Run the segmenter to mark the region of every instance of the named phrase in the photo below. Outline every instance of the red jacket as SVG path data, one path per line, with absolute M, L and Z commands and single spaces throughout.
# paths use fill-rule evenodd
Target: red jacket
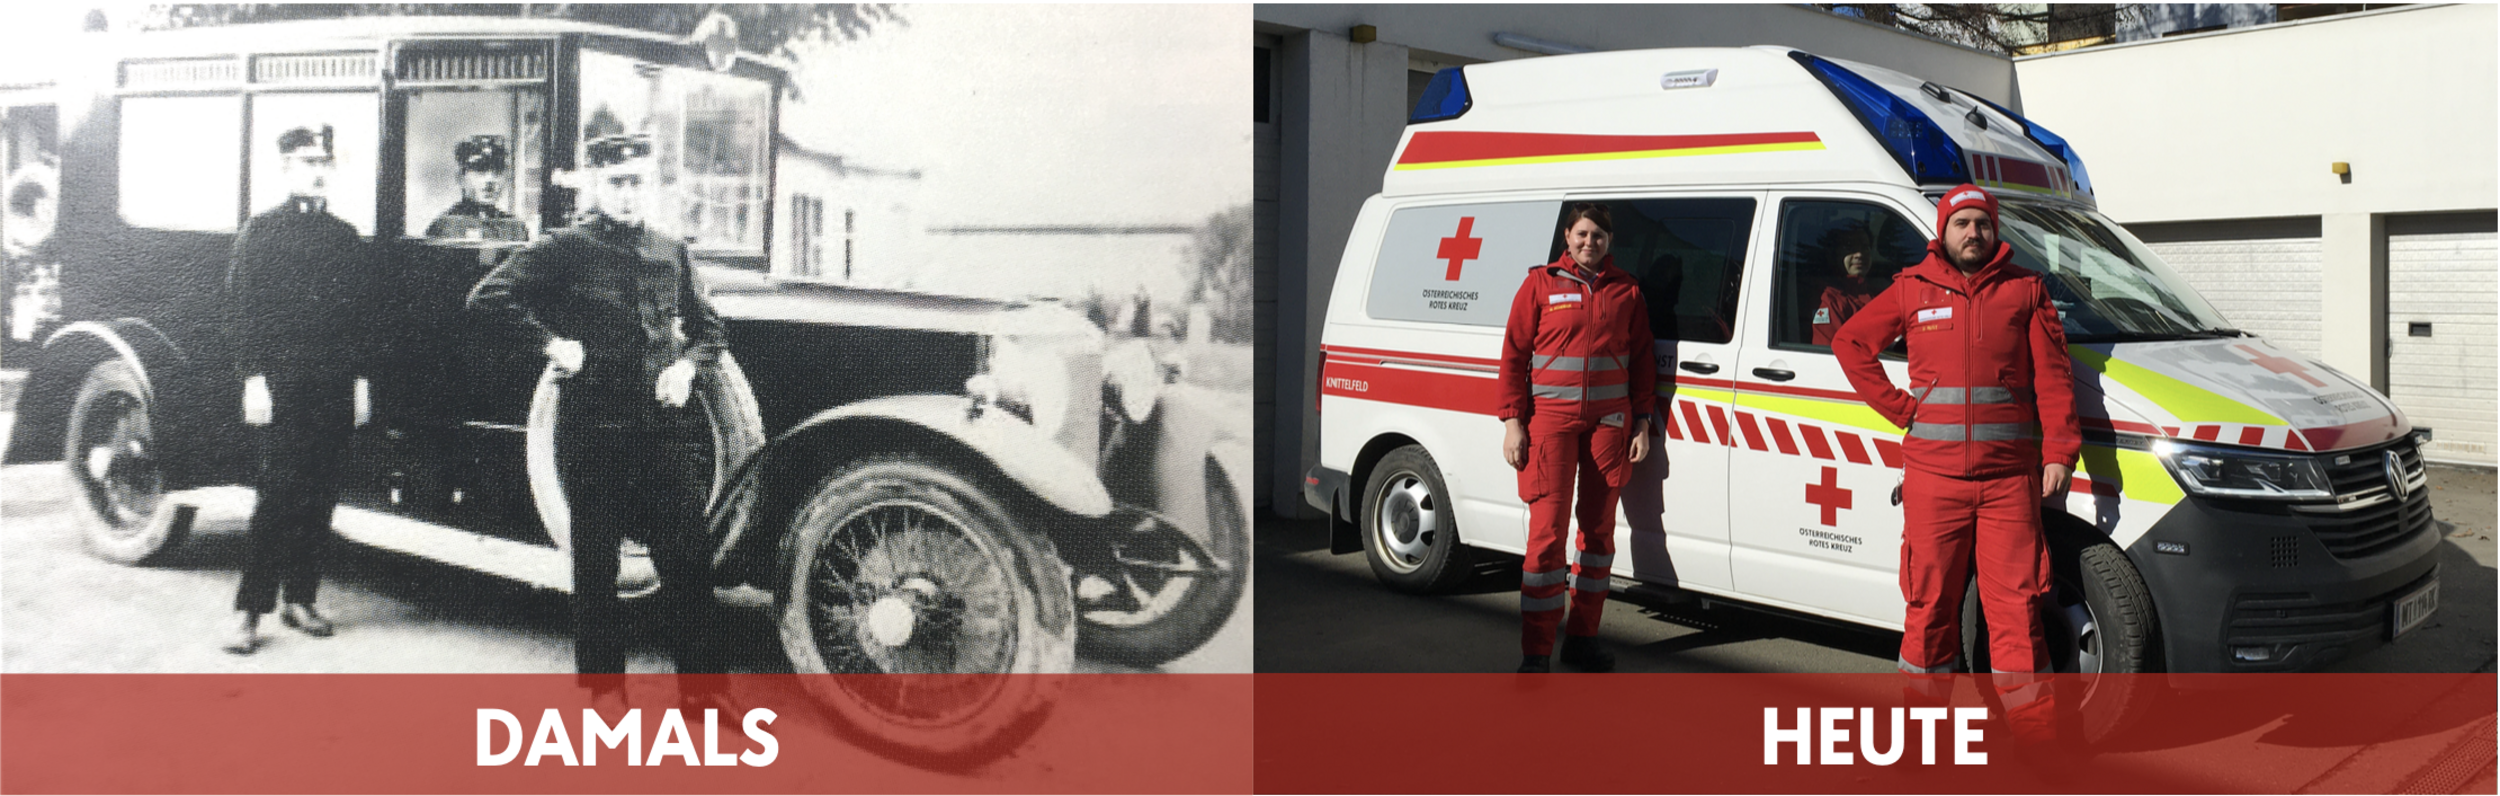
M 1613 415 L 1629 412 L 1617 422 L 1653 413 L 1657 375 L 1648 313 L 1636 280 L 1615 265 L 1611 255 L 1597 266 L 1593 281 L 1584 278 L 1567 253 L 1554 263 L 1533 267 L 1512 302 L 1503 344 L 1496 413 L 1501 419 L 1526 419 L 1539 412 L 1571 412 L 1601 422 Z
M 1847 322 L 1834 339 L 1832 349 L 1860 397 L 1888 420 L 1909 430 L 1902 445 L 1908 468 L 1962 478 L 1984 478 L 2035 472 L 2045 464 L 2073 465 L 2082 446 L 2073 401 L 2071 367 L 2061 322 L 2040 276 L 2011 263 L 2012 247 L 2000 242 L 1997 256 L 1968 280 L 1943 256 L 1940 243 L 1930 243 L 1928 258 L 1906 271 Z M 1895 388 L 1877 360 L 1877 352 L 1907 334 L 1911 391 Z
M 1839 283 L 1825 287 L 1820 296 L 1817 311 L 1811 322 L 1813 344 L 1828 346 L 1839 329 L 1876 295 L 1868 290 L 1868 280 L 1864 278 L 1843 280 Z

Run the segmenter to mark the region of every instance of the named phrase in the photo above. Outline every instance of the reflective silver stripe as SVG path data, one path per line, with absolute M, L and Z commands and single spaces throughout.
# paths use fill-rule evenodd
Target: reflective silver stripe
M 1906 674 L 1935 674 L 1950 673 L 1955 666 L 1956 658 L 1950 657 L 1933 667 L 1923 667 L 1912 664 L 1904 658 L 1897 658 L 1897 665 L 1900 671 Z
M 1605 426 L 1616 427 L 1622 427 L 1625 422 L 1625 414 L 1620 412 L 1615 413 L 1611 413 L 1600 418 L 1600 424 Z
M 1521 608 L 1524 612 L 1548 611 L 1561 610 L 1568 603 L 1565 595 L 1558 594 L 1550 597 L 1538 598 L 1532 598 L 1522 595 Z
M 1611 553 L 1600 554 L 1582 553 L 1577 557 L 1577 563 L 1584 568 L 1610 568 L 1615 555 Z
M 1602 577 L 1589 578 L 1574 574 L 1570 580 L 1570 588 L 1575 591 L 1587 593 L 1604 593 L 1609 591 L 1609 579 Z
M 1599 372 L 1623 369 L 1628 361 L 1621 358 L 1606 356 L 1587 358 L 1569 356 L 1534 355 L 1531 366 L 1536 369 L 1548 369 L 1570 371 L 1584 371 Z
M 1536 398 L 1546 398 L 1566 400 L 1585 400 L 1592 401 L 1622 398 L 1628 395 L 1628 385 L 1619 384 L 1594 386 L 1584 389 L 1577 386 L 1563 386 L 1539 384 L 1531 384 L 1531 395 Z
M 2019 441 L 2037 438 L 2029 423 L 1987 423 L 1969 425 L 1967 438 L 1964 425 L 1954 424 L 1917 422 L 1909 429 L 1907 435 L 1913 438 L 1940 441 Z
M 1566 570 L 1557 570 L 1538 572 L 1525 572 L 1522 576 L 1522 587 L 1548 586 L 1564 583 L 1568 574 Z
M 1954 387 L 1933 388 L 1912 388 L 1912 396 L 1927 404 L 1942 405 L 1983 404 L 2000 404 L 2015 403 L 2016 392 L 2007 387 L 1987 386 L 1970 388 Z

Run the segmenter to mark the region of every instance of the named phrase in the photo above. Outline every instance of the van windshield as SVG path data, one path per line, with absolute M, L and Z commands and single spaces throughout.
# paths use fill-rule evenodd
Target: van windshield
M 2008 200 L 2001 208 L 2001 237 L 2013 247 L 2013 263 L 2048 276 L 2047 283 L 2071 342 L 2083 343 L 2240 336 L 2214 308 L 2140 242 L 2096 211 Z

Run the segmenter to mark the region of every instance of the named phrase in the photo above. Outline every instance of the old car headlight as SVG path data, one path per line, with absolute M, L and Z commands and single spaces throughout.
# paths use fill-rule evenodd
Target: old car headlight
M 2332 486 L 2315 456 L 2271 454 L 2183 443 L 2173 440 L 2158 440 L 2152 447 L 2186 489 L 2201 495 L 2282 500 L 2326 499 L 2333 498 Z
M 975 399 L 992 405 L 1032 424 L 1046 435 L 1056 436 L 1067 420 L 1072 388 L 1067 365 L 1062 355 L 1044 346 L 1030 344 L 1007 335 L 987 339 L 983 372 L 967 380 L 966 389 Z

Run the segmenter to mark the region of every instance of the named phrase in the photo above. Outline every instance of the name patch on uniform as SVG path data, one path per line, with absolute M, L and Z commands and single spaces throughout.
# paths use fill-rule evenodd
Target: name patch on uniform
M 1922 323 L 1950 319 L 1952 315 L 1953 308 L 1949 306 L 1922 309 L 1917 312 L 1917 322 Z
M 1549 294 L 1549 305 L 1554 304 L 1560 304 L 1568 302 L 1577 302 L 1583 300 L 1583 294 L 1578 293 Z

